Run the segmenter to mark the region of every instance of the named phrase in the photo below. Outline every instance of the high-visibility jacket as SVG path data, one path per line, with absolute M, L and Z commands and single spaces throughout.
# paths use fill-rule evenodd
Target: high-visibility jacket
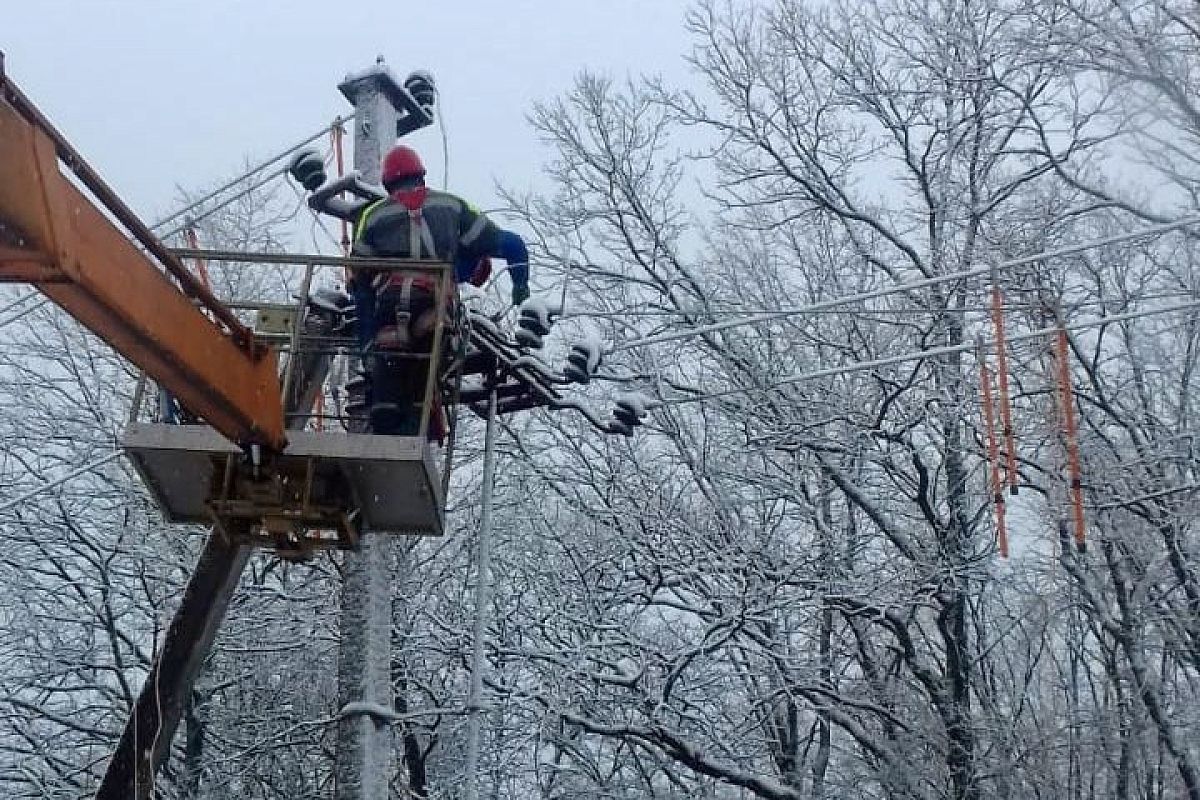
M 453 263 L 461 256 L 481 257 L 493 253 L 498 247 L 499 230 L 488 218 L 463 200 L 451 194 L 421 187 L 399 201 L 392 198 L 377 201 L 363 210 L 355 225 L 354 254 L 367 256 L 430 259 Z

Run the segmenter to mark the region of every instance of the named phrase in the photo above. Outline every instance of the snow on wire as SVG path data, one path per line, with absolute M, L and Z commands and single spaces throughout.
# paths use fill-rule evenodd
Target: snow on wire
M 153 232 L 157 231 L 234 187 L 327 133 L 333 128 L 342 125 L 355 116 L 351 115 L 336 117 L 333 123 L 322 127 L 319 131 L 285 150 L 259 163 L 197 200 L 159 220 L 148 228 Z M 226 207 L 247 194 L 286 174 L 287 169 L 285 165 L 254 182 L 245 188 L 159 236 L 160 239 L 167 239 L 182 232 L 188 227 Z M 43 296 L 38 302 L 5 320 L 0 320 L 0 328 L 13 323 L 49 303 L 49 298 Z M 2 313 L 23 303 L 37 294 L 37 291 L 28 293 L 0 311 Z
M 945 283 L 992 274 L 1044 260 L 1082 252 L 1088 250 L 1165 233 L 1200 223 L 1200 216 L 1191 216 L 1169 223 L 1143 228 L 1137 231 L 1096 240 L 1090 240 L 1061 248 L 1035 253 L 995 264 L 947 274 L 822 301 L 806 306 L 763 314 L 743 319 L 731 320 L 686 330 L 660 334 L 613 345 L 607 352 L 612 353 L 668 342 L 697 337 L 733 328 L 773 321 L 778 319 L 818 312 L 914 290 L 927 288 Z
M 772 391 L 783 386 L 829 377 L 833 377 L 867 371 L 880 367 L 915 361 L 921 361 L 951 354 L 975 351 L 979 345 L 970 343 L 912 351 L 885 358 L 867 361 L 790 376 L 763 386 L 744 387 L 657 401 L 650 405 L 652 409 L 721 399 L 736 395 Z M 1200 299 L 1158 308 L 1101 317 L 1061 326 L 1069 331 L 1079 331 L 1114 323 L 1163 314 L 1180 312 L 1200 308 Z M 1030 340 L 1057 333 L 1059 326 L 1053 326 L 1006 336 L 1009 342 Z

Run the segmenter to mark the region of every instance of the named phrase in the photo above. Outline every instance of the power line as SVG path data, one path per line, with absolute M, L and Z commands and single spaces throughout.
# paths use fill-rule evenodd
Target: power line
M 1170 223 L 1143 228 L 1137 231 L 1032 254 L 996 264 L 957 272 L 818 302 L 804 307 L 754 316 L 748 319 L 730 321 L 628 341 L 609 348 L 607 353 L 614 353 L 645 346 L 701 336 L 737 327 L 757 324 L 787 317 L 831 309 L 905 292 L 990 274 L 1024 265 L 1149 236 L 1153 236 L 1200 223 L 1200 216 L 1192 216 Z
M 351 114 L 345 117 L 338 116 L 333 123 L 325 126 L 319 131 L 285 150 L 263 161 L 199 199 L 161 219 L 150 227 L 150 231 L 156 231 L 214 198 L 278 161 L 328 133 L 332 129 L 355 117 Z M 287 166 L 276 170 L 230 197 L 159 236 L 160 239 L 167 239 L 182 232 L 192 224 L 208 217 L 287 172 Z M 18 320 L 47 304 L 50 300 L 43 296 L 36 304 L 11 318 L 0 322 L 1 328 Z M 3 313 L 35 296 L 37 292 L 30 292 L 0 311 Z
M 1098 505 L 1089 506 L 1092 510 L 1105 511 L 1120 509 L 1128 507 L 1144 501 L 1165 497 L 1176 494 L 1200 490 L 1200 482 L 1175 486 L 1128 498 L 1123 498 L 1117 501 Z
M 121 455 L 123 451 L 117 450 L 106 455 L 101 458 L 70 471 L 62 476 L 42 484 L 0 505 L 0 513 L 5 512 L 43 492 L 56 487 L 80 475 L 93 470 L 115 459 Z
M 196 223 L 209 217 L 270 182 L 284 175 L 289 168 L 285 166 L 272 171 L 258 180 L 245 187 L 240 191 L 226 198 L 222 202 L 208 208 L 201 213 L 189 218 L 183 223 L 160 235 L 159 239 L 168 239 L 182 232 L 191 227 Z M 150 229 L 157 231 L 158 225 Z M 253 173 L 247 173 L 247 177 Z
M 151 229 L 156 229 L 186 214 L 240 183 L 250 176 L 261 171 L 272 164 L 290 155 L 301 148 L 320 138 L 336 127 L 340 127 L 345 122 L 354 118 L 353 114 L 346 117 L 339 116 L 335 118 L 334 122 L 323 127 L 317 132 L 292 146 L 265 160 L 223 185 L 185 207 L 172 213 L 155 224 Z
M 818 309 L 793 307 L 789 308 L 691 309 L 580 311 L 563 314 L 559 319 L 564 320 L 576 318 L 655 317 L 751 316 L 784 313 L 791 315 L 804 314 L 823 315 L 846 314 L 842 309 Z M 956 313 L 991 313 L 993 309 L 989 306 L 957 306 L 945 308 L 873 308 L 862 312 L 866 315 L 876 316 L 899 315 L 922 315 Z M 1180 297 L 1196 297 L 1197 291 L 1182 291 L 1147 295 L 1139 295 L 1135 298 L 1120 298 L 1085 300 L 1069 303 L 1069 309 L 1076 310 L 1093 306 L 1113 305 L 1118 299 L 1139 302 L 1176 299 Z M 1044 308 L 1044 303 L 1005 303 L 1004 310 L 1031 310 Z
M 978 347 L 973 344 L 952 345 L 909 352 L 885 358 L 794 375 L 761 387 L 745 387 L 653 402 L 649 404 L 650 409 L 683 405 L 720 399 L 736 395 L 772 391 L 780 387 L 822 378 L 833 377 L 867 371 L 880 367 L 973 351 Z M 1103 317 L 1063 326 L 1070 331 L 1078 331 L 1145 317 L 1200 308 L 1200 300 L 1165 307 Z M 1024 341 L 1054 334 L 1059 330 L 1057 326 L 1038 329 L 1008 336 L 1009 341 Z

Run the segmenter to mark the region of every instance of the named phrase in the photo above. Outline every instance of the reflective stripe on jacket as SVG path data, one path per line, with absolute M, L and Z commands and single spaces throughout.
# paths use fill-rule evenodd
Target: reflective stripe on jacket
M 428 233 L 421 231 L 410 211 L 401 204 L 387 199 L 378 201 L 365 208 L 355 225 L 355 252 L 362 255 L 384 257 L 419 258 L 453 262 L 461 252 L 481 256 L 496 250 L 499 231 L 487 217 L 456 196 L 430 189 L 418 215 Z

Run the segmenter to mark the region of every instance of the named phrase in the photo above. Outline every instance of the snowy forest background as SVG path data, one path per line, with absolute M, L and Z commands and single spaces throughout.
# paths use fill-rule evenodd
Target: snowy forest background
M 1200 245 L 1188 229 L 1039 260 L 1002 270 L 1020 494 L 1009 501 L 1010 559 L 998 558 L 976 351 L 976 336 L 992 339 L 987 272 L 840 308 L 613 353 L 603 371 L 634 381 L 593 385 L 591 400 L 631 387 L 665 400 L 633 440 L 599 436 L 575 415 L 540 413 L 514 418 L 501 436 L 493 604 L 488 632 L 482 789 L 487 798 L 1079 798 L 1200 799 L 1200 448 L 1194 380 L 1200 354 L 1200 308 L 1154 312 L 1200 299 Z M 531 110 L 531 124 L 549 148 L 546 194 L 512 197 L 506 221 L 534 245 L 536 285 L 555 295 L 570 260 L 569 334 L 600 333 L 610 344 L 966 271 L 1188 217 L 1200 210 L 1200 8 L 1189 0 L 913 0 L 753 3 L 698 4 L 690 16 L 694 86 L 581 74 L 572 93 Z M 129 466 L 116 460 L 0 515 L 0 795 L 15 798 L 87 798 L 95 788 L 203 540 L 200 531 L 164 526 Z M 255 556 L 197 687 L 160 789 L 162 798 L 328 798 L 337 698 L 339 558 L 295 565 Z M 447 537 L 398 543 L 392 674 L 398 712 L 396 798 L 461 797 L 473 588 L 481 428 L 471 420 L 462 441 Z M 137 375 L 65 315 L 45 306 L 0 316 L 0 482 L 9 498 L 116 449 Z M 297 199 L 283 187 L 253 193 L 200 226 L 206 246 L 299 250 L 313 244 L 287 235 Z M 1018 337 L 1051 324 L 1056 308 L 1068 327 L 1088 549 L 1074 547 L 1050 336 Z M 284 297 L 296 275 L 213 271 L 223 296 Z M 852 371 L 844 368 L 935 348 L 952 352 Z M 826 370 L 827 377 L 783 383 L 789 376 Z M 0 307 L 28 290 L 4 289 Z M 1124 320 L 1072 328 L 1114 314 Z

